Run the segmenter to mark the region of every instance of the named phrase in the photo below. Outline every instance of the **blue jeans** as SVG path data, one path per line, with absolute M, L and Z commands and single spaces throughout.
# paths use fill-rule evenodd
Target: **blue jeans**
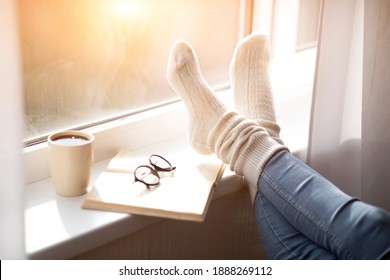
M 320 175 L 287 151 L 283 151 L 274 155 L 266 165 L 258 181 L 258 191 L 255 201 L 255 209 L 257 224 L 266 254 L 273 259 L 376 259 L 389 258 L 390 252 L 390 214 L 384 210 L 365 203 L 344 193 Z

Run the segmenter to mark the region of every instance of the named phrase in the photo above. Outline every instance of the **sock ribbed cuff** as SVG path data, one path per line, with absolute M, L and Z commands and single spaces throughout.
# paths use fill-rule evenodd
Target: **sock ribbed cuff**
M 230 112 L 225 114 L 216 124 L 209 135 L 208 142 L 210 146 L 214 148 L 215 154 L 233 170 L 236 174 L 244 176 L 248 184 L 253 202 L 257 189 L 257 185 L 258 179 L 265 165 L 272 156 L 279 151 L 287 148 L 274 140 L 267 132 L 267 131 L 256 122 L 248 119 L 236 112 Z
M 255 121 L 268 132 L 269 135 L 277 142 L 282 145 L 284 145 L 284 142 L 279 138 L 280 130 L 281 130 L 279 125 L 276 122 L 268 120 L 262 119 L 256 119 Z

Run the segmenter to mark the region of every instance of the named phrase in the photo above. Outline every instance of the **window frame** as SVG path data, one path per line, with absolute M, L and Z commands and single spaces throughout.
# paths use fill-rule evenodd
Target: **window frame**
M 95 138 L 94 148 L 95 152 L 94 176 L 98 175 L 100 171 L 104 169 L 109 160 L 122 148 L 128 149 L 129 151 L 152 147 L 163 148 L 167 145 L 171 148 L 177 148 L 171 143 L 178 143 L 183 144 L 186 138 L 186 125 L 187 119 L 185 107 L 182 102 L 176 101 L 148 110 L 143 110 L 131 115 L 123 116 L 117 119 L 102 123 L 83 129 L 94 134 Z M 28 203 L 42 203 L 44 197 L 50 196 L 51 202 L 58 203 L 61 199 L 57 198 L 53 201 L 52 194 L 47 191 L 52 188 L 49 169 L 47 157 L 47 141 L 25 147 L 23 152 L 27 168 L 25 177 L 27 183 Z M 304 160 L 305 154 L 301 155 L 299 149 L 307 147 L 308 126 L 297 127 L 297 123 L 302 124 L 302 114 L 296 118 L 296 105 L 302 104 L 302 99 L 307 106 L 307 92 L 304 96 L 295 94 L 291 95 L 289 99 L 276 100 L 277 113 L 281 111 L 285 114 L 282 119 L 290 122 L 278 122 L 282 128 L 282 138 L 292 153 Z M 124 234 L 128 234 L 141 228 L 148 226 L 150 219 L 138 219 L 127 216 L 123 218 L 115 218 L 106 219 L 107 215 L 98 215 L 99 225 L 104 224 L 104 228 L 114 232 L 109 238 L 119 238 Z M 39 257 L 46 256 L 58 258 L 60 254 L 73 254 L 78 250 L 85 250 L 85 246 L 92 245 L 82 241 L 85 237 L 85 233 L 81 236 L 76 236 L 77 241 L 68 236 L 58 245 L 34 252 L 35 246 L 30 246 L 32 257 Z M 250 17 L 240 29 L 240 38 L 251 32 L 254 16 L 252 12 L 257 2 L 273 2 L 278 0 L 261 0 L 249 1 L 241 0 L 246 15 Z M 217 97 L 223 101 L 228 107 L 232 108 L 233 98 L 229 87 L 216 91 Z M 107 231 L 103 235 L 101 226 L 88 234 L 95 235 L 95 247 L 108 241 Z M 218 189 L 224 192 L 242 187 L 242 177 L 234 176 L 235 180 L 228 185 Z M 63 209 L 64 212 L 81 211 L 80 209 L 75 210 L 75 205 L 79 206 L 82 197 L 72 199 L 73 204 L 68 208 Z M 40 215 L 33 215 L 35 219 L 28 216 L 30 208 L 27 212 L 27 225 L 35 227 L 36 217 L 42 219 Z M 35 243 L 34 234 L 28 233 L 33 236 L 31 243 Z M 69 246 L 70 243 L 79 245 L 77 246 Z M 62 249 L 72 247 L 72 250 Z M 62 255 L 69 258 L 69 255 Z
M 185 125 L 186 116 L 184 108 L 179 99 L 177 98 L 126 113 L 101 120 L 85 125 L 69 128 L 93 133 L 95 137 L 94 148 L 94 163 L 113 157 L 120 149 L 125 148 L 133 150 L 149 145 L 164 141 L 171 138 L 185 135 Z M 24 145 L 23 154 L 26 165 L 26 184 L 30 184 L 50 177 L 50 172 L 48 164 L 47 145 L 47 140 L 48 134 L 44 136 L 25 140 Z M 240 20 L 238 32 L 238 38 L 242 38 L 251 32 L 252 24 L 254 0 L 240 0 Z M 214 89 L 217 91 L 223 92 L 230 83 L 226 80 L 226 84 Z M 135 133 L 138 137 L 133 137 Z
M 98 162 L 112 157 L 122 148 L 133 150 L 167 140 L 167 139 L 182 136 L 186 134 L 185 128 L 187 117 L 182 103 L 178 100 L 172 100 L 151 108 L 144 108 L 130 114 L 118 116 L 112 119 L 94 123 L 92 126 L 79 127 L 79 129 L 93 133 L 95 137 L 94 149 L 95 153 L 94 161 Z M 261 26 L 261 29 L 256 30 L 271 37 L 271 43 L 276 42 L 272 51 L 277 53 L 276 49 L 279 43 L 275 38 L 280 35 L 274 33 L 275 26 L 272 22 L 272 17 L 268 17 L 260 23 L 256 20 L 262 15 L 270 14 L 274 15 L 277 10 L 287 0 L 240 0 L 241 10 L 241 24 L 239 30 L 239 38 L 242 38 L 252 32 L 255 26 Z M 26 165 L 26 184 L 36 182 L 50 177 L 50 174 L 47 157 L 47 146 L 46 137 L 42 137 L 39 142 L 25 146 L 23 153 Z M 218 89 L 220 99 L 230 107 L 232 103 L 229 89 L 225 88 Z M 292 100 L 279 100 L 276 98 L 277 107 L 285 108 L 289 102 L 294 102 L 298 96 L 291 95 Z M 290 39 L 290 43 L 285 47 L 284 51 L 289 53 L 296 52 L 295 43 Z M 306 145 L 307 140 L 306 136 L 302 138 L 300 146 Z M 292 6 L 298 7 L 300 0 L 293 0 Z M 295 20 L 295 26 L 288 27 L 296 30 L 298 22 Z M 294 22 L 292 16 L 287 23 Z M 283 137 L 289 138 L 289 135 L 284 134 Z

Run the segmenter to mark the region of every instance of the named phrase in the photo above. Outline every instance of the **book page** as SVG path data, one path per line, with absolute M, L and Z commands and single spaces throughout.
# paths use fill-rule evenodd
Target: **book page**
M 148 156 L 132 153 L 129 152 L 125 150 L 121 150 L 110 162 L 107 168 L 107 171 L 111 172 L 128 173 L 134 173 L 135 169 L 140 165 L 149 164 L 148 160 Z
M 144 165 L 149 163 L 149 156 L 141 155 L 132 153 L 122 150 L 112 159 L 107 168 L 97 179 L 91 192 L 87 194 L 83 207 L 85 208 L 115 211 L 180 219 L 195 220 L 203 220 L 203 216 L 213 192 L 215 184 L 222 175 L 224 167 L 219 160 L 212 156 L 206 156 L 191 152 L 173 156 L 161 155 L 169 161 L 177 168 L 171 172 L 159 172 L 160 178 L 160 183 L 156 186 L 150 186 L 150 190 L 142 183 L 134 181 L 134 170 L 140 165 Z

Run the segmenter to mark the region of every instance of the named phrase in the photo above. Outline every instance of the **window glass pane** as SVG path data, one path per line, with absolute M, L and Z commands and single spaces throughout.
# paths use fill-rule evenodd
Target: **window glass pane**
M 213 86 L 217 86 L 228 83 L 229 75 L 228 71 L 231 57 L 238 39 L 240 22 L 240 1 L 212 0 L 44 0 L 19 0 L 20 28 L 24 77 L 25 105 L 26 119 L 29 139 L 47 134 L 55 130 L 66 129 L 171 100 L 176 97 L 166 80 L 166 68 L 168 52 L 173 42 L 178 39 L 185 39 L 194 47 L 200 58 L 201 67 L 208 82 Z

